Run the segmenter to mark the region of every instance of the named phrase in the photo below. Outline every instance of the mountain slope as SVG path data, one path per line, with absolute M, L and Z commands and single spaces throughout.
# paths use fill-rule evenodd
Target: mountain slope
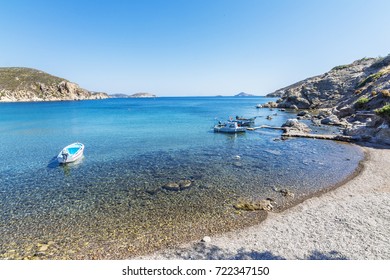
M 68 100 L 101 99 L 108 98 L 108 95 L 104 93 L 94 93 L 81 88 L 78 85 L 60 77 L 53 76 L 44 72 L 35 69 L 18 67 L 2 67 L 0 70 L 0 102 L 33 101 L 45 101 Z
M 282 98 L 277 101 L 277 107 L 289 108 L 294 105 L 300 108 L 307 109 L 328 108 L 337 107 L 337 109 L 347 106 L 353 107 L 359 99 L 364 98 L 368 99 L 363 109 L 375 109 L 389 102 L 387 92 L 390 88 L 390 55 L 383 58 L 364 58 L 347 65 L 343 65 L 337 66 L 324 74 L 309 78 L 284 88 L 278 90 L 268 95 L 270 97 L 280 96 Z

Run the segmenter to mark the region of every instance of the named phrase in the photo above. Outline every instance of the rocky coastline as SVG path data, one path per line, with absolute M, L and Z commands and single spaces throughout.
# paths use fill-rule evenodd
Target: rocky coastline
M 390 55 L 383 58 L 364 58 L 347 65 L 340 65 L 321 75 L 306 79 L 267 95 L 269 97 L 280 97 L 276 102 L 269 102 L 261 106 L 267 108 L 278 108 L 289 109 L 297 113 L 297 119 L 311 120 L 314 125 L 334 125 L 340 127 L 340 134 L 359 138 L 362 141 L 390 145 Z
M 28 102 L 51 101 L 91 100 L 108 98 L 108 94 L 101 92 L 93 92 L 82 88 L 77 84 L 62 78 L 56 77 L 39 70 L 29 68 L 13 67 L 0 68 L 0 102 Z

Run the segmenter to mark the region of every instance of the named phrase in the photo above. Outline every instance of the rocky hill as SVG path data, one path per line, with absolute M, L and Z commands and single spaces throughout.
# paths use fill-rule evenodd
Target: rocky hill
M 57 77 L 35 69 L 16 67 L 6 67 L 0 68 L 0 102 L 36 101 L 76 100 L 95 99 L 101 99 L 108 98 L 107 93 L 95 92 L 91 92 L 81 88 L 76 84 L 62 78 Z
M 276 91 L 266 96 L 269 97 L 281 97 L 275 102 L 269 102 L 263 105 L 265 107 L 272 107 L 296 109 L 307 109 L 310 111 L 302 111 L 298 113 L 298 118 L 311 118 L 313 123 L 321 125 L 336 125 L 344 127 L 343 134 L 361 137 L 363 139 L 375 142 L 390 144 L 390 55 L 382 58 L 364 58 L 347 65 L 343 65 L 337 66 L 324 74 L 306 79 Z
M 390 87 L 390 55 L 383 58 L 364 58 L 347 65 L 340 65 L 321 75 L 309 78 L 278 90 L 266 96 L 269 97 L 281 97 L 277 102 L 277 107 L 284 108 L 289 108 L 294 105 L 299 108 L 306 109 L 331 108 L 336 107 L 339 109 L 346 106 L 354 107 L 356 103 L 363 98 L 368 99 L 365 104 L 358 103 L 357 107 L 363 107 L 359 109 L 375 109 L 390 101 L 388 98 Z

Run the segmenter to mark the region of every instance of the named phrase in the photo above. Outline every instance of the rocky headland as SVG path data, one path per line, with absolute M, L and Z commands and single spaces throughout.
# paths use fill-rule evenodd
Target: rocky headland
M 278 90 L 266 96 L 269 97 L 281 97 L 275 102 L 269 102 L 261 106 L 272 108 L 284 108 L 297 110 L 298 119 L 311 119 L 315 125 L 332 125 L 341 126 L 343 135 L 359 137 L 362 141 L 390 144 L 390 131 L 389 127 L 390 119 L 390 55 L 382 58 L 364 58 L 347 65 L 340 65 L 321 75 L 309 78 Z
M 106 93 L 98 92 L 93 92 L 80 88 L 77 84 L 62 78 L 51 75 L 39 70 L 29 68 L 15 67 L 2 67 L 0 70 L 0 102 L 19 102 L 42 101 L 84 100 L 89 99 L 104 99 L 109 97 Z

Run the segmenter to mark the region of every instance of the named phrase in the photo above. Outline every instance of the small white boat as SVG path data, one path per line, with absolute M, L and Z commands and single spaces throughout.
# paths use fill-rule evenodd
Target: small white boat
M 58 154 L 57 159 L 59 163 L 64 163 L 62 164 L 73 162 L 79 159 L 83 156 L 84 146 L 84 144 L 80 143 L 76 142 L 78 143 L 73 143 L 69 145 L 62 149 L 62 151 Z
M 224 123 L 220 123 L 214 126 L 214 132 L 230 133 L 234 133 L 245 132 L 246 130 L 246 128 L 241 126 L 236 122 L 230 121 Z

